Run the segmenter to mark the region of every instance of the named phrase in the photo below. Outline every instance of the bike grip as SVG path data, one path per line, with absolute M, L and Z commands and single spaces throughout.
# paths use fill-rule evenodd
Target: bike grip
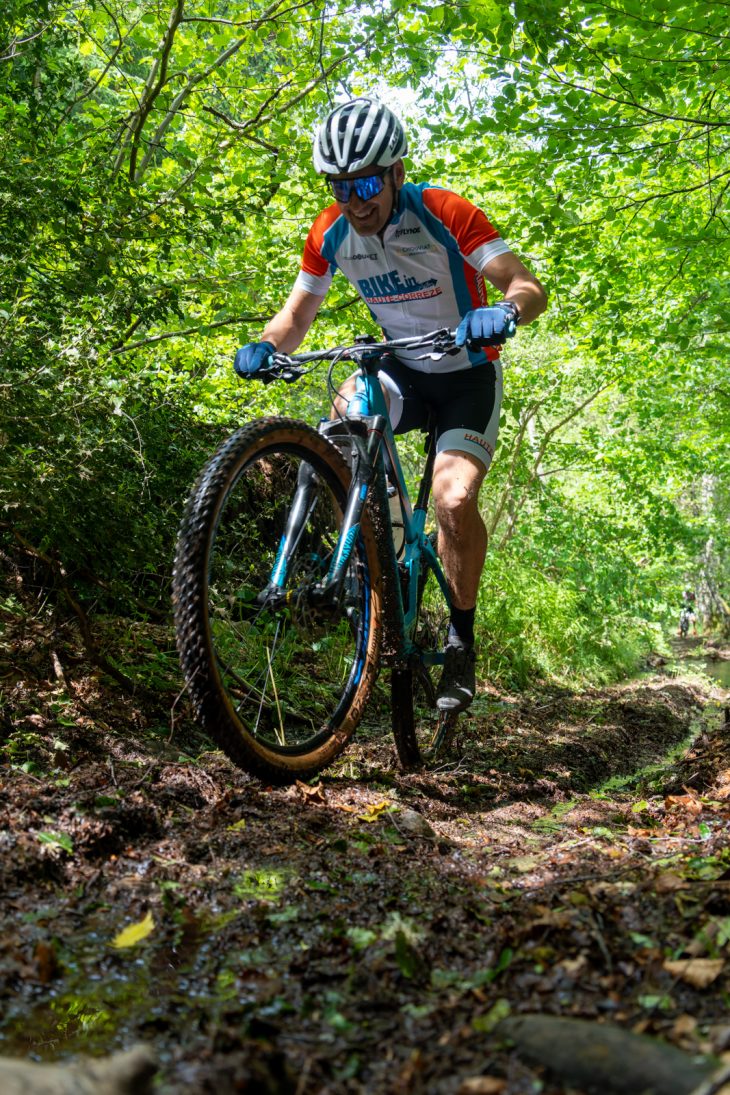
M 467 339 L 465 344 L 468 349 L 474 351 L 488 347 L 503 347 L 507 340 L 516 334 L 517 327 L 517 323 L 515 319 L 511 317 L 507 320 L 503 332 L 497 335 L 487 338 Z
M 269 383 L 275 378 L 267 374 L 267 370 L 271 369 L 275 365 L 274 354 L 269 354 L 266 358 L 263 363 L 256 371 L 243 374 L 238 374 L 241 378 L 247 381 L 257 380 L 263 383 Z

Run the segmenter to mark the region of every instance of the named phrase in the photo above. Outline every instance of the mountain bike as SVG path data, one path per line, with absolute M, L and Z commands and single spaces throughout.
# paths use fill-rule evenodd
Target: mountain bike
M 333 370 L 343 361 L 357 369 L 356 392 L 345 414 L 322 419 L 317 427 L 286 417 L 261 418 L 239 429 L 215 453 L 200 474 L 186 506 L 177 543 L 173 582 L 176 634 L 182 669 L 198 721 L 235 764 L 265 781 L 281 784 L 307 778 L 332 763 L 347 745 L 364 714 L 381 666 L 390 668 L 391 725 L 401 765 L 410 769 L 441 750 L 454 732 L 457 715 L 437 712 L 433 676 L 441 665 L 450 604 L 447 584 L 426 524 L 435 450 L 433 431 L 427 432 L 425 461 L 415 504 L 411 502 L 377 373 L 383 354 L 403 348 L 437 360 L 454 348 L 453 332 L 441 329 L 422 337 L 379 342 L 363 337 L 351 345 L 291 356 L 276 352 L 252 379 L 291 383 L 328 360 L 327 386 L 333 409 L 337 392 Z

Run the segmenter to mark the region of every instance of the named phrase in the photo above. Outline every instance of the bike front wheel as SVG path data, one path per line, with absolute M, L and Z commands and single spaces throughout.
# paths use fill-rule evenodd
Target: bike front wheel
M 380 572 L 374 535 L 366 513 L 356 535 L 342 588 L 336 600 L 319 603 L 315 593 L 330 570 L 352 474 L 338 449 L 304 422 L 278 418 L 261 420 L 236 432 L 218 451 L 203 470 L 187 504 L 178 538 L 173 583 L 176 632 L 182 669 L 198 719 L 206 731 L 236 764 L 263 780 L 283 784 L 308 777 L 330 764 L 346 745 L 359 722 L 377 677 L 380 641 Z M 307 483 L 304 502 L 301 484 Z

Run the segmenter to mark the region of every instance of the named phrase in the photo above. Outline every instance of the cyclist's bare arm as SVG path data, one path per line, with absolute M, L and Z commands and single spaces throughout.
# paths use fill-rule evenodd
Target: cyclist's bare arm
M 299 288 L 294 288 L 282 309 L 270 320 L 261 336 L 261 340 L 270 342 L 281 352 L 290 354 L 296 350 L 305 337 L 315 317 L 324 297 L 314 295 Z
M 512 301 L 519 309 L 522 324 L 526 324 L 533 321 L 545 310 L 547 303 L 547 295 L 542 285 L 512 252 L 497 256 L 486 264 L 481 271 L 482 275 L 502 293 L 505 299 Z

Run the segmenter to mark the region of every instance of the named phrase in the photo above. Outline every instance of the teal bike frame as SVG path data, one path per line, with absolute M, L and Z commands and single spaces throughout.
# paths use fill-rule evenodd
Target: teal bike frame
M 385 628 L 391 630 L 388 646 L 393 652 L 383 658 L 395 665 L 413 664 L 414 660 L 425 666 L 443 664 L 444 656 L 441 651 L 422 651 L 414 642 L 419 610 L 419 580 L 425 565 L 433 571 L 449 610 L 451 605 L 448 587 L 434 547 L 425 529 L 435 455 L 433 430 L 428 431 L 427 454 L 416 503 L 412 506 L 381 386 L 377 378 L 380 358 L 364 352 L 359 361 L 355 395 L 350 399 L 345 416 L 321 420 L 318 431 L 349 451 L 353 474 L 338 538 L 325 576 L 318 582 L 307 587 L 304 594 L 313 607 L 325 609 L 341 602 L 351 555 L 358 536 L 367 498 L 377 480 L 380 462 L 398 495 L 404 531 L 404 558 L 399 564 L 393 548 L 392 525 L 387 498 L 381 499 L 390 550 L 383 551 L 390 579 L 387 584 L 391 609 Z M 287 576 L 304 528 L 317 500 L 317 481 L 313 469 L 303 462 L 287 521 L 267 587 L 257 596 L 258 603 L 273 606 L 285 603 L 292 593 L 286 589 Z
M 347 505 L 333 562 L 333 570 L 346 566 L 357 531 L 368 491 L 376 476 L 377 462 L 382 459 L 389 481 L 398 494 L 404 531 L 404 557 L 400 563 L 393 556 L 392 567 L 400 627 L 400 648 L 398 661 L 409 661 L 416 655 L 423 665 L 443 664 L 443 651 L 421 651 L 414 643 L 419 607 L 418 598 L 419 580 L 425 563 L 433 571 L 449 610 L 451 606 L 450 595 L 444 574 L 432 542 L 425 530 L 435 455 L 435 441 L 432 429 L 428 433 L 426 460 L 415 505 L 411 503 L 382 388 L 377 378 L 379 361 L 363 360 L 357 377 L 355 394 L 348 403 L 346 415 L 341 419 L 330 419 L 321 424 L 322 433 L 353 431 L 359 458 L 355 467 Z M 390 538 L 392 544 L 392 527 L 389 507 L 385 504 Z M 399 580 L 404 573 L 406 581 Z

